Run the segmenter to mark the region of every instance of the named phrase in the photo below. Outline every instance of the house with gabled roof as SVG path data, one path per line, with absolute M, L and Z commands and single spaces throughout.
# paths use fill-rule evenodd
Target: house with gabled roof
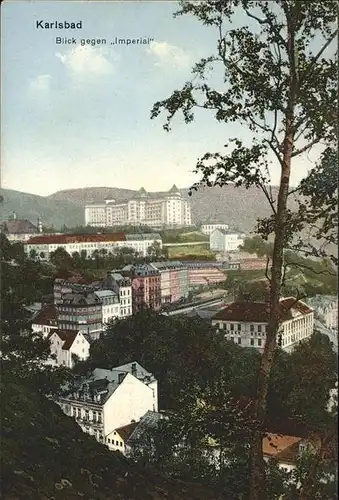
M 51 353 L 52 357 L 48 360 L 48 364 L 56 366 L 64 366 L 71 369 L 74 366 L 75 360 L 84 361 L 89 357 L 90 342 L 86 335 L 79 331 L 62 330 L 58 329 L 50 332 L 48 337 L 51 347 Z
M 50 334 L 50 332 L 58 329 L 58 313 L 57 309 L 54 305 L 48 304 L 42 307 L 33 317 L 31 326 L 33 333 L 42 333 L 43 336 L 46 337 Z
M 74 418 L 83 431 L 93 436 L 103 444 L 108 445 L 108 439 L 112 439 L 113 434 L 116 429 L 137 421 L 149 410 L 158 411 L 158 384 L 155 377 L 136 362 L 132 362 L 110 369 L 95 368 L 90 376 L 79 381 L 76 386 L 71 388 L 68 394 L 57 401 L 66 415 Z

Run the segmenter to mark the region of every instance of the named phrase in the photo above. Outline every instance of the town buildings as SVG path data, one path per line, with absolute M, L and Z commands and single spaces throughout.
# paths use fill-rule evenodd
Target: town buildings
M 163 305 L 177 302 L 188 297 L 189 291 L 189 283 L 187 266 L 181 262 L 177 261 L 167 261 L 163 262 L 152 262 L 150 266 L 159 271 L 160 275 L 161 303 Z
M 225 337 L 243 347 L 254 347 L 260 350 L 264 348 L 269 315 L 269 308 L 268 303 L 260 302 L 233 302 L 217 313 L 212 319 L 212 325 L 225 332 Z M 280 300 L 281 310 L 281 323 L 278 341 L 283 350 L 290 351 L 295 345 L 311 336 L 314 328 L 314 314 L 312 309 L 303 302 L 290 297 Z
M 226 230 L 230 229 L 228 225 L 224 223 L 212 222 L 207 222 L 201 225 L 201 232 L 204 234 L 208 235 L 208 236 L 212 234 L 216 229 L 221 229 Z
M 120 308 L 119 309 L 119 314 L 118 318 L 123 319 L 127 317 L 132 315 L 132 283 L 129 277 L 123 276 L 120 272 L 112 271 L 107 273 L 106 277 L 102 280 L 98 282 L 93 283 L 94 288 L 97 290 L 110 290 L 117 294 L 119 301 Z
M 149 264 L 142 264 L 140 265 L 126 265 L 121 271 L 122 275 L 130 278 L 132 287 L 132 308 L 134 314 L 146 307 L 154 310 L 155 311 L 159 310 L 161 306 L 161 279 L 160 272 Z
M 239 234 L 234 232 L 228 231 L 224 229 L 215 229 L 210 235 L 210 250 L 213 251 L 224 252 L 222 253 L 233 252 L 238 250 L 239 246 L 243 245 L 244 240 L 240 236 Z
M 127 234 L 123 233 L 113 233 L 111 234 L 68 234 L 54 235 L 34 236 L 27 241 L 24 246 L 26 254 L 29 255 L 33 249 L 37 257 L 41 260 L 49 260 L 51 252 L 55 252 L 58 248 L 62 248 L 71 255 L 76 253 L 87 258 L 93 258 L 96 254 L 105 255 L 109 253 L 113 254 L 123 248 L 129 248 L 143 256 L 147 256 L 148 250 L 155 242 L 162 249 L 162 239 L 158 233 Z
M 85 224 L 96 227 L 109 227 L 123 225 L 144 225 L 155 228 L 159 228 L 163 226 L 176 227 L 191 225 L 191 211 L 189 202 L 183 198 L 182 194 L 174 184 L 171 189 L 167 192 L 155 194 L 146 192 L 144 188 L 140 189 L 132 199 L 119 201 L 106 199 L 104 203 L 94 203 L 85 206 Z
M 1 232 L 5 235 L 10 242 L 24 242 L 28 241 L 32 237 L 40 235 L 43 231 L 42 224 L 41 220 L 38 217 L 37 226 L 27 219 L 17 219 L 16 213 L 14 211 L 12 218 L 1 223 L 0 228 Z
M 126 364 L 116 367 L 110 370 L 97 368 L 88 379 L 84 380 L 65 397 L 58 399 L 58 403 L 66 415 L 74 418 L 84 432 L 94 435 L 99 442 L 107 445 L 112 449 L 123 449 L 123 442 L 117 434 L 117 429 L 129 424 L 133 421 L 137 422 L 149 411 L 158 412 L 158 383 L 154 376 L 136 362 Z

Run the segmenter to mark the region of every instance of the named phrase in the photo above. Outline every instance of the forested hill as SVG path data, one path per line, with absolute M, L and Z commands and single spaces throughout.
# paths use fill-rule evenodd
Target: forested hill
M 59 407 L 17 380 L 1 380 L 2 421 L 1 444 L 1 499 L 6 500 L 73 500 L 82 498 L 86 500 L 160 500 L 164 499 L 179 500 L 223 500 L 209 490 L 197 485 L 164 479 L 156 473 L 130 464 L 119 452 L 111 452 L 88 435 L 83 433 L 73 419 L 64 415 Z

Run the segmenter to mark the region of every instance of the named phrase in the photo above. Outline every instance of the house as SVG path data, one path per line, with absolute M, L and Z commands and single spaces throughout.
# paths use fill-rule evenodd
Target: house
M 161 281 L 160 272 L 149 264 L 142 264 L 140 265 L 130 265 L 126 266 L 121 270 L 121 274 L 130 278 L 132 286 L 132 308 L 134 314 L 140 311 L 145 307 L 147 307 L 156 311 L 160 309 L 161 305 Z
M 99 338 L 102 331 L 102 305 L 100 299 L 91 291 L 79 291 L 77 292 L 67 293 L 62 296 L 62 302 L 57 304 L 58 314 L 58 328 L 61 330 L 68 330 L 81 331 L 88 334 L 93 341 Z
M 102 308 L 102 325 L 108 324 L 111 320 L 115 320 L 120 318 L 120 308 L 119 295 L 115 292 L 111 290 L 100 290 L 94 292 L 101 302 Z
M 70 330 L 61 330 L 57 329 L 51 331 L 48 337 L 51 345 L 51 353 L 56 359 L 49 359 L 46 363 L 55 366 L 64 366 L 68 368 L 72 368 L 75 361 L 75 357 L 84 362 L 89 356 L 90 342 L 82 332 Z
M 123 319 L 132 315 L 132 285 L 131 281 L 128 277 L 124 276 L 119 272 L 113 270 L 108 272 L 106 277 L 102 280 L 91 284 L 96 291 L 111 290 L 118 296 L 119 300 L 119 309 L 118 311 L 119 315 L 119 319 Z
M 224 223 L 212 222 L 205 222 L 205 223 L 201 225 L 201 232 L 204 234 L 208 235 L 208 236 L 212 234 L 216 229 L 221 229 L 226 230 L 230 229 L 228 225 Z
M 53 286 L 53 292 L 54 304 L 61 304 L 63 299 L 63 295 L 80 292 L 93 292 L 93 288 L 87 284 L 75 282 L 75 281 L 71 279 L 67 279 L 55 278 Z
M 239 234 L 234 232 L 228 231 L 224 229 L 215 229 L 210 235 L 210 250 L 213 251 L 224 252 L 222 253 L 233 252 L 238 250 L 239 246 L 243 245 L 244 240 L 240 236 Z
M 32 222 L 27 219 L 17 219 L 15 211 L 13 215 L 11 220 L 4 221 L 0 226 L 0 230 L 6 236 L 9 241 L 14 242 L 25 242 L 34 236 L 41 234 L 43 230 L 41 221 L 39 218 L 36 227 Z
M 163 305 L 177 302 L 184 298 L 187 298 L 189 293 L 189 283 L 187 266 L 181 262 L 177 261 L 168 261 L 164 262 L 152 262 L 150 265 L 160 273 L 161 303 Z
M 109 445 L 117 429 L 129 424 L 133 421 L 137 422 L 149 410 L 158 412 L 158 386 L 156 378 L 137 362 L 133 362 L 110 369 L 96 368 L 88 379 L 82 380 L 77 387 L 73 388 L 67 396 L 58 399 L 58 403 L 66 415 L 73 417 L 85 433 L 95 436 L 99 442 Z M 122 442 L 120 437 L 114 441 Z
M 243 347 L 254 347 L 262 350 L 264 347 L 269 316 L 269 307 L 268 303 L 262 302 L 233 302 L 217 313 L 212 319 L 212 325 L 225 332 L 225 337 Z M 280 303 L 281 309 L 280 315 L 281 321 L 278 343 L 280 343 L 283 350 L 290 351 L 298 343 L 306 339 L 312 335 L 314 327 L 314 315 L 313 310 L 302 301 L 298 301 L 292 297 L 281 299 Z
M 33 333 L 42 333 L 44 337 L 48 337 L 50 332 L 58 329 L 58 313 L 57 308 L 53 305 L 45 305 L 33 316 L 31 326 Z

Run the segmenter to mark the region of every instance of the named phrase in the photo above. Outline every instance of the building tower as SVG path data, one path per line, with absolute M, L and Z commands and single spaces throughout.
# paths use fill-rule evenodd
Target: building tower
M 43 228 L 42 223 L 40 218 L 39 217 L 37 223 L 38 233 L 42 233 L 43 232 Z

